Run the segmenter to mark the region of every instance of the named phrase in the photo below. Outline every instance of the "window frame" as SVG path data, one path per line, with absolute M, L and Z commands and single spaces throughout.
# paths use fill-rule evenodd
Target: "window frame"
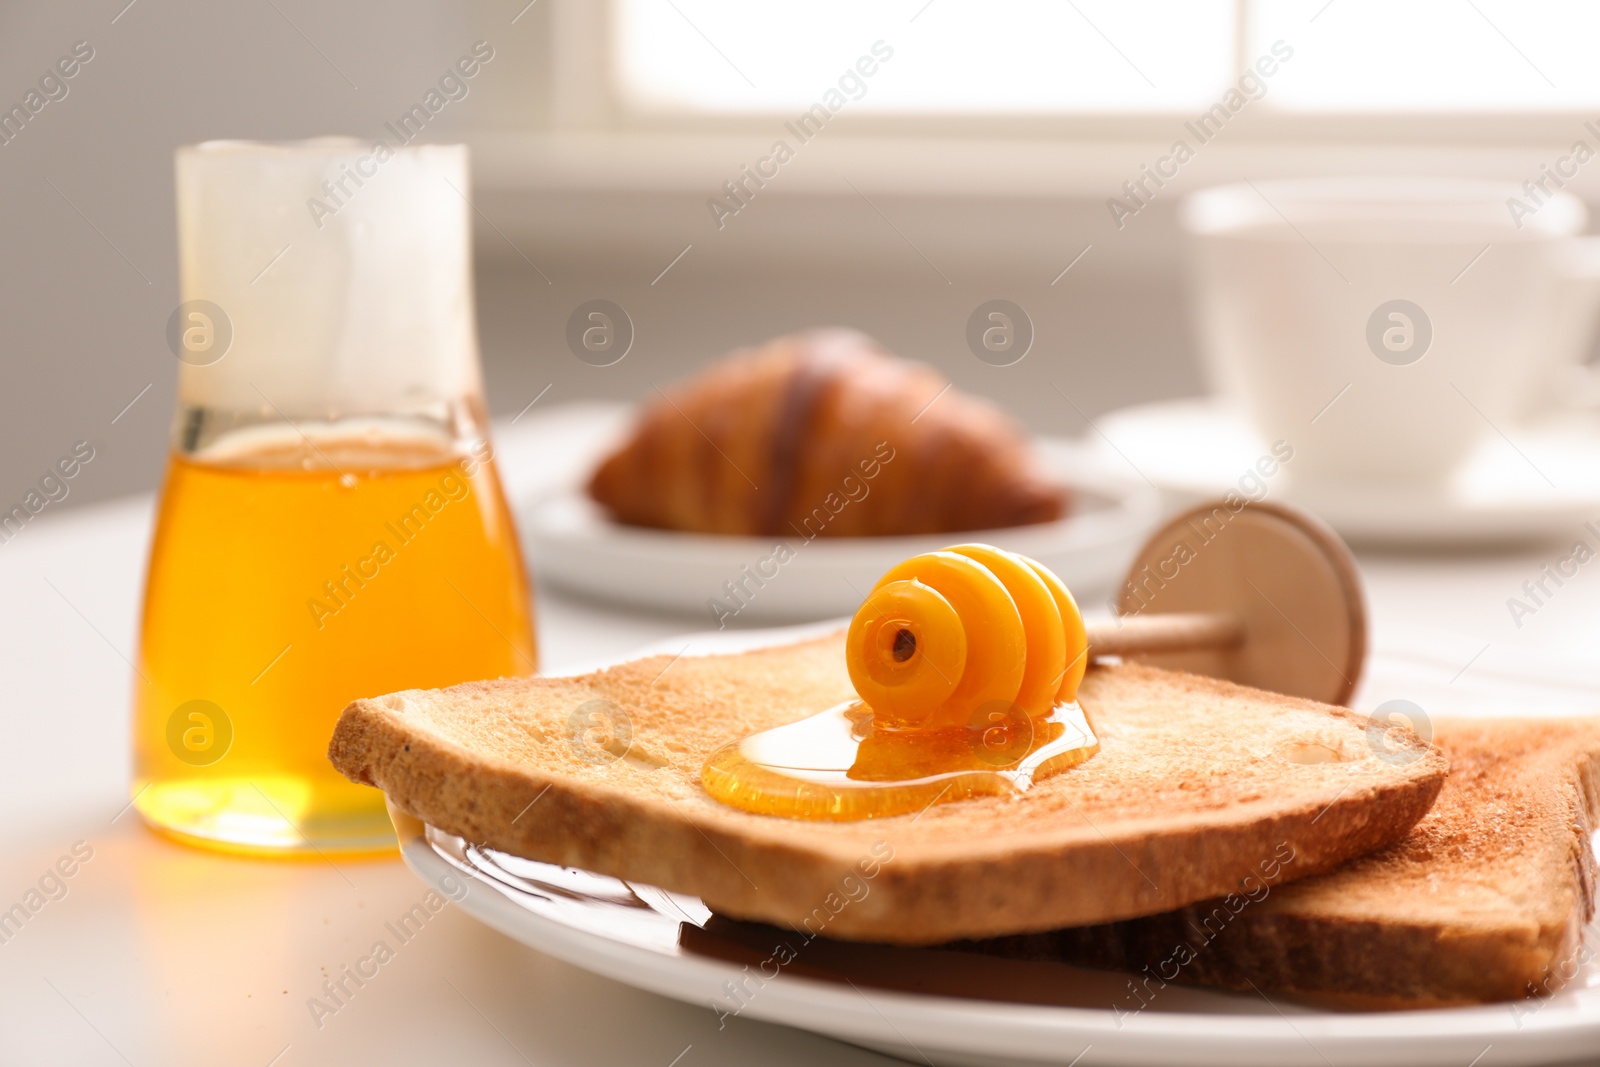
M 615 70 L 614 0 L 551 0 L 550 127 L 558 133 L 743 136 L 769 133 L 793 116 L 779 110 L 725 114 L 632 109 L 621 97 Z M 1228 141 L 1241 145 L 1289 145 L 1462 146 L 1486 148 L 1534 145 L 1565 145 L 1584 134 L 1583 123 L 1600 113 L 1575 108 L 1540 111 L 1287 112 L 1248 107 L 1229 128 Z M 890 140 L 944 138 L 964 142 L 990 140 L 1048 140 L 1074 142 L 1164 142 L 1182 136 L 1182 123 L 1194 115 L 1175 111 L 1087 114 L 846 113 L 829 123 L 830 135 Z M 1250 38 L 1247 0 L 1235 0 L 1234 66 L 1240 69 Z

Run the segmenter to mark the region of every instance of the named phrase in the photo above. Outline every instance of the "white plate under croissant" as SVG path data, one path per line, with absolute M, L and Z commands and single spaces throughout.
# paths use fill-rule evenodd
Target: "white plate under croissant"
M 1050 567 L 1082 599 L 1102 599 L 1125 571 L 1137 547 L 1161 517 L 1158 492 L 1116 469 L 1091 449 L 1066 439 L 1040 438 L 1037 443 L 1049 467 L 1075 494 L 1072 512 L 1054 522 L 996 530 L 908 537 L 788 538 L 729 537 L 624 526 L 608 519 L 579 486 L 560 489 L 538 499 L 522 501 L 519 510 L 522 531 L 539 583 L 629 606 L 701 614 L 711 627 L 824 618 L 852 613 L 879 576 L 900 560 L 959 541 L 976 540 L 1028 555 Z M 740 587 L 736 597 L 724 583 Z

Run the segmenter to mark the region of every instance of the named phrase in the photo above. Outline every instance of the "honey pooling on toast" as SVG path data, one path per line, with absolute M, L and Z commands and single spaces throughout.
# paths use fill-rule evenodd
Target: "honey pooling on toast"
M 987 545 L 969 544 L 906 559 L 883 576 L 857 611 L 846 638 L 847 667 L 859 699 L 723 746 L 712 754 L 702 771 L 702 783 L 713 798 L 751 812 L 809 819 L 850 820 L 917 812 L 934 803 L 1024 791 L 1036 781 L 1084 762 L 1100 749 L 1092 728 L 1075 698 L 1088 661 L 1085 627 L 1073 597 L 1053 573 L 1032 560 Z

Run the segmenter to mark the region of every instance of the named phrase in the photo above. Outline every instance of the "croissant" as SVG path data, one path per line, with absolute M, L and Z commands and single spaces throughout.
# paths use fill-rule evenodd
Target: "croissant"
M 869 338 L 852 331 L 831 328 L 780 337 L 756 349 L 734 352 L 683 384 L 661 392 L 641 410 L 630 435 L 594 470 L 587 491 L 617 523 L 725 535 L 856 537 L 948 533 L 1048 522 L 1065 514 L 1069 495 L 1047 472 L 1020 425 L 992 404 L 957 392 L 935 369 L 894 357 Z

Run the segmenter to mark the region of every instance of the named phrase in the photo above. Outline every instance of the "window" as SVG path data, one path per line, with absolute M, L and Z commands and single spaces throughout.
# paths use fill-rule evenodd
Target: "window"
M 798 112 L 812 106 L 878 40 L 894 55 L 859 91 L 852 81 L 850 111 L 883 115 L 1119 115 L 1188 113 L 1211 105 L 1280 40 L 1293 54 L 1272 77 L 1260 109 L 1282 113 L 1412 113 L 1561 112 L 1600 108 L 1600 67 L 1589 54 L 1600 35 L 1600 4 L 1563 0 L 1077 0 L 832 0 L 740 2 L 733 0 L 614 0 L 611 13 L 612 93 L 621 111 L 632 115 L 723 116 Z
M 1274 91 L 1277 108 L 1302 111 L 1517 112 L 1576 111 L 1600 106 L 1600 64 L 1594 63 L 1593 44 L 1600 36 L 1600 5 L 1566 0 L 1318 0 L 1254 0 L 1249 50 L 1256 54 L 1277 38 L 1293 42 L 1297 56 Z
M 1079 0 L 1044 3 L 1033 0 L 933 0 L 924 7 L 844 0 L 752 4 L 738 0 L 618 0 L 615 25 L 618 89 L 625 104 L 643 112 L 696 111 L 711 114 L 800 111 L 810 106 L 879 41 L 893 53 L 850 109 L 883 113 L 1160 112 L 1192 109 L 1212 100 L 1229 80 L 1235 30 L 1233 0 Z

